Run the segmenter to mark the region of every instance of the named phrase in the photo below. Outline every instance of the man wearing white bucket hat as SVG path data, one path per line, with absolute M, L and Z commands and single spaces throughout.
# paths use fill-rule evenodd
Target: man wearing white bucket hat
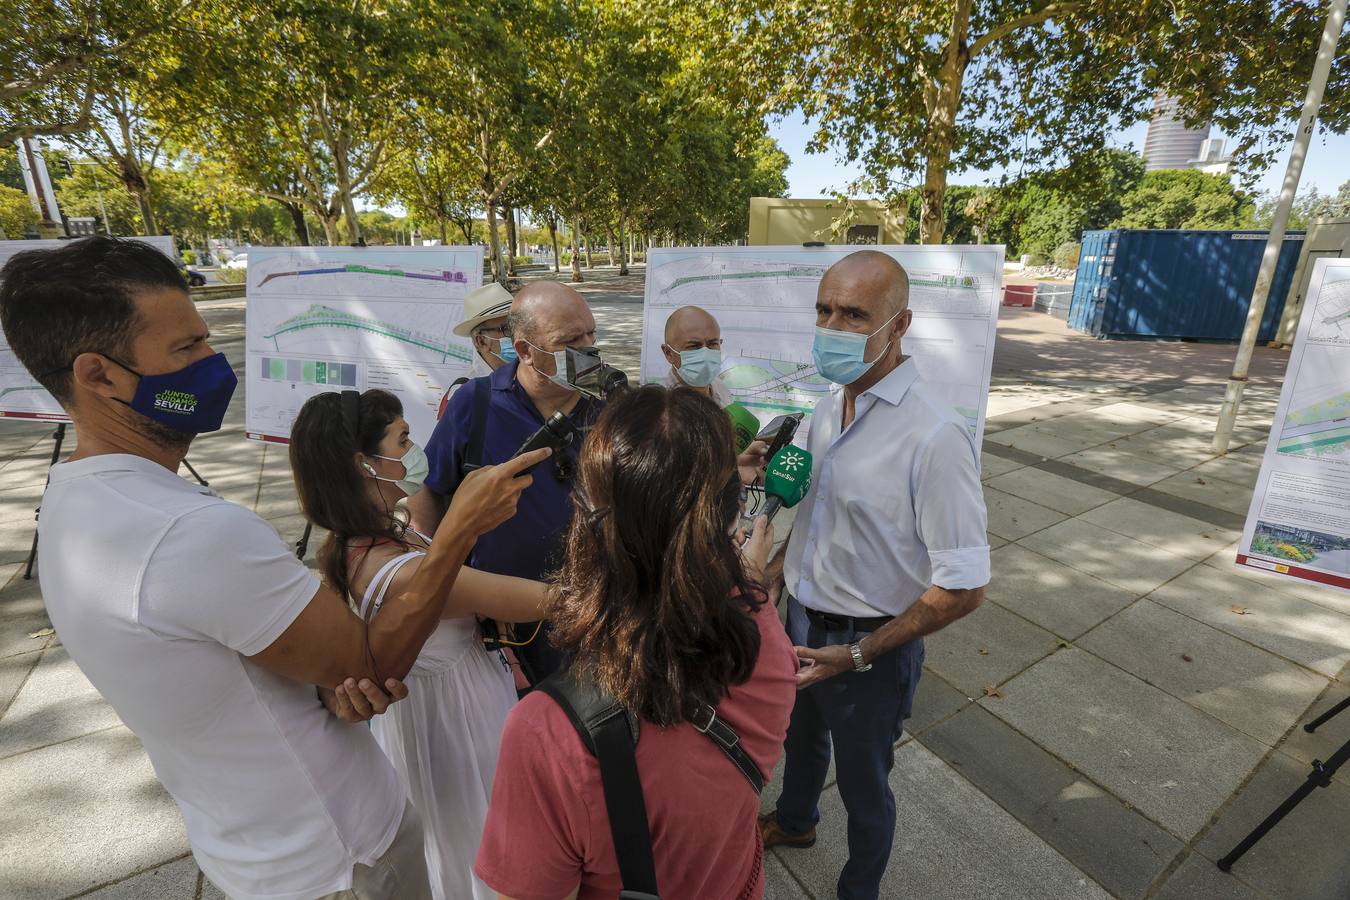
M 463 305 L 464 317 L 453 329 L 454 335 L 471 338 L 475 352 L 468 374 L 452 383 L 441 399 L 438 411 L 438 420 L 443 413 L 450 397 L 458 387 L 471 379 L 490 374 L 501 366 L 516 359 L 516 354 L 507 329 L 507 318 L 512 300 L 512 294 L 499 283 L 494 281 L 475 289 L 465 297 Z

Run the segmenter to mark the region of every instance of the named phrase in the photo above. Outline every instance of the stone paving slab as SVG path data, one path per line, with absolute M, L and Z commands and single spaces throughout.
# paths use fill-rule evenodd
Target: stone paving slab
M 85 896 L 93 900 L 193 900 L 196 896 L 200 874 L 193 858 L 189 856 L 134 876 L 126 880 L 95 891 Z
M 1154 896 L 1154 900 L 1266 900 L 1270 896 L 1241 881 L 1236 875 L 1221 872 L 1212 861 L 1198 854 L 1191 854 Z
M 1304 668 L 1146 599 L 1141 600 L 1079 639 L 1076 646 L 1090 651 L 1109 662 L 1272 747 L 1326 687 L 1328 680 Z
M 912 741 L 897 751 L 891 785 L 902 813 L 890 861 L 881 888 L 882 897 L 912 897 L 927 900 L 967 900 L 978 897 L 1018 898 L 1022 900 L 1070 900 L 1074 898 L 1109 898 L 1109 894 L 1056 851 L 924 747 Z M 812 897 L 833 897 L 837 875 L 847 854 L 842 803 L 833 789 L 822 800 L 822 817 L 829 826 L 819 829 L 817 844 L 809 850 L 782 851 L 778 856 Z
M 989 531 L 1010 541 L 1016 540 L 1043 529 L 1067 518 L 1065 514 L 1025 499 L 998 491 L 986 484 L 983 492 L 987 510 Z
M 43 654 L 40 650 L 6 657 L 0 657 L 0 716 L 3 716 L 24 682 L 37 664 Z
M 1152 592 L 1149 599 L 1330 677 L 1336 677 L 1350 661 L 1350 617 L 1276 590 L 1254 591 L 1250 582 L 1236 574 L 1201 565 Z
M 1157 547 L 1171 553 L 1198 561 L 1203 560 L 1239 537 L 1239 533 L 1216 527 L 1208 522 L 1182 515 L 1127 497 L 1123 497 L 1081 515 L 1082 520 Z
M 112 708 L 89 682 L 62 646 L 46 650 L 4 715 L 4 727 L 0 731 L 0 759 L 119 725 L 120 720 Z
M 53 637 L 32 638 L 28 636 L 49 628 L 51 624 L 42 601 L 36 577 L 33 581 L 22 581 L 20 564 L 6 568 L 14 572 L 0 599 L 0 655 L 0 659 L 44 649 L 54 641 Z
M 1056 636 L 991 602 L 986 602 L 971 614 L 926 638 L 926 665 L 968 696 L 980 697 L 984 688 L 997 686 L 1053 651 L 1057 645 Z
M 1214 476 L 1199 475 L 1193 469 L 1154 484 L 1153 489 L 1179 497 L 1213 506 L 1245 517 L 1249 507 L 1253 491 L 1253 483 L 1238 483 Z
M 1235 562 L 1239 543 L 1235 541 L 1205 560 L 1205 564 L 1226 575 L 1235 576 L 1251 583 L 1250 590 L 1271 591 L 1295 597 L 1350 617 L 1350 592 L 1342 591 L 1325 586 L 1272 574 L 1255 569 L 1237 566 Z
M 1334 780 L 1329 787 L 1317 789 L 1234 865 L 1233 873 L 1256 887 L 1278 897 L 1305 900 L 1343 900 L 1350 895 L 1350 867 L 1347 863 L 1347 847 L 1350 842 L 1350 787 Z M 1305 780 L 1309 770 L 1305 763 L 1276 752 L 1264 763 L 1212 829 L 1198 842 L 1197 849 L 1207 858 L 1217 860 L 1232 849 L 1234 845 Z
M 1023 464 L 991 452 L 982 452 L 981 457 L 981 478 L 986 481 L 1007 473 L 1023 468 Z
M 0 760 L 0 844 L 5 848 L 0 857 L 0 880 L 6 900 L 43 900 L 71 895 L 113 882 L 186 854 L 189 850 L 178 809 L 159 783 L 139 742 L 127 729 L 120 727 Z
M 1178 474 L 1185 467 L 1166 464 L 1156 459 L 1145 458 L 1122 452 L 1108 446 L 1100 446 L 1061 457 L 1060 461 L 1082 468 L 1141 486 L 1147 486 Z
M 1302 727 L 1350 696 L 1350 687 L 1334 681 L 1325 693 L 1301 716 L 1285 742 L 1280 745 L 1280 751 L 1310 766 L 1314 760 L 1326 760 L 1350 739 L 1350 709 L 1344 710 L 1322 725 L 1313 733 L 1306 732 Z M 1337 770 L 1333 777 L 1350 788 L 1350 762 Z
M 986 595 L 1006 608 L 1059 636 L 1072 640 L 1133 602 L 1138 597 L 1135 593 L 1065 565 L 1016 543 L 998 549 L 990 555 L 994 575 Z
M 1037 425 L 1027 425 L 986 435 L 986 441 L 1050 458 L 1062 457 L 1085 449 L 1084 445 L 1080 442 L 1048 434 Z
M 1018 544 L 1066 565 L 1141 595 L 1157 588 L 1195 565 L 1195 561 L 1092 524 L 1075 517 L 1020 540 Z
M 920 742 L 1113 894 L 1122 898 L 1139 898 L 1163 871 L 1182 848 L 1181 842 L 1054 757 L 983 708 L 974 705 L 922 735 Z
M 1084 651 L 1068 648 L 1046 658 L 1004 686 L 1004 698 L 984 698 L 981 705 L 1057 756 L 1185 840 L 1195 834 L 1265 755 L 1266 746 Z
M 1075 516 L 1114 500 L 1117 495 L 1109 491 L 1098 488 L 1034 467 L 1023 467 L 990 479 L 987 483 L 988 487 L 1038 504 L 1069 516 Z

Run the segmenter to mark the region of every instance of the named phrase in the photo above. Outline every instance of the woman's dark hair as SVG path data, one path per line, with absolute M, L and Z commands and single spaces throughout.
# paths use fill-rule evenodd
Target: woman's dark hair
M 749 613 L 762 602 L 760 589 L 748 580 L 730 535 L 739 514 L 741 487 L 733 451 L 733 435 L 728 417 L 710 400 L 692 390 L 649 386 L 622 394 L 608 403 L 581 449 L 576 487 L 576 509 L 567 533 L 565 557 L 552 600 L 552 640 L 582 677 L 593 680 L 641 718 L 664 727 L 690 719 L 704 704 L 717 705 L 730 686 L 748 681 L 759 653 L 760 633 Z
M 330 531 L 318 554 L 319 568 L 332 587 L 346 599 L 350 592 L 349 568 L 345 556 L 354 539 L 383 538 L 403 543 L 405 527 L 391 512 L 374 504 L 367 493 L 365 482 L 353 461 L 355 452 L 378 456 L 387 427 L 402 415 L 401 402 L 387 391 L 372 389 L 361 395 L 355 404 L 346 392 L 326 392 L 313 396 L 303 405 L 291 429 L 289 457 L 301 508 L 308 521 Z

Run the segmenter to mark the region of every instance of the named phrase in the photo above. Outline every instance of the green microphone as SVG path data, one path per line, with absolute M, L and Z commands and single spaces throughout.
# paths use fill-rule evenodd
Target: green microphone
M 767 516 L 770 521 L 780 508 L 795 506 L 804 498 L 810 488 L 812 468 L 812 455 L 807 451 L 792 444 L 782 448 L 769 462 L 765 478 L 764 490 L 768 500 L 760 515 Z
M 760 428 L 760 424 L 757 418 L 747 409 L 739 403 L 733 402 L 724 408 L 733 426 L 735 455 L 739 456 L 755 441 Z

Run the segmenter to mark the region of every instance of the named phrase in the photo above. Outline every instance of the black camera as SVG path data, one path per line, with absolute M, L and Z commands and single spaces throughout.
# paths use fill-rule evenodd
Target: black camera
M 555 455 L 560 454 L 575 438 L 577 430 L 563 412 L 555 411 L 548 418 L 542 426 L 524 442 L 512 457 L 514 458 L 544 447 L 550 447 Z M 524 475 L 535 467 L 533 466 L 519 474 Z
M 615 392 L 628 388 L 628 378 L 624 372 L 602 361 L 598 347 L 566 347 L 566 368 L 565 377 L 568 383 L 586 395 L 598 399 L 605 399 Z

